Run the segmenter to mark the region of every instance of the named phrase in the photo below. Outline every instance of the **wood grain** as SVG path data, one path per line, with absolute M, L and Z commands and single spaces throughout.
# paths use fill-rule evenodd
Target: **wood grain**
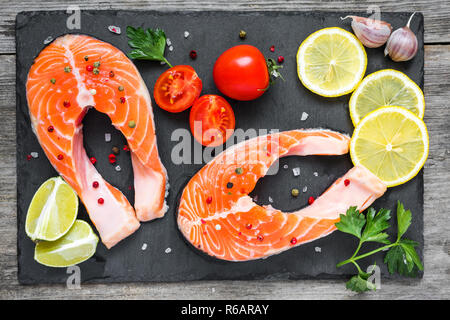
M 450 201 L 450 45 L 425 45 L 425 87 L 426 107 L 425 118 L 430 134 L 430 155 L 425 167 L 424 257 L 425 271 L 423 280 L 407 279 L 399 281 L 384 280 L 380 290 L 362 295 L 356 295 L 346 290 L 342 280 L 274 281 L 205 281 L 174 283 L 140 283 L 97 285 L 84 285 L 78 290 L 70 290 L 61 285 L 20 286 L 17 281 L 16 222 L 15 74 L 15 60 L 14 51 L 14 17 L 17 11 L 42 9 L 50 10 L 67 8 L 61 1 L 43 1 L 39 3 L 25 1 L 5 2 L 0 17 L 0 122 L 0 217 L 0 299 L 96 299 L 100 298 L 121 299 L 310 299 L 345 299 L 350 298 L 381 299 L 423 299 L 450 298 L 450 216 L 448 212 Z M 257 9 L 290 10 L 307 10 L 318 9 L 314 1 L 255 1 L 234 1 L 150 1 L 129 1 L 123 4 L 100 1 L 79 1 L 81 8 L 121 9 L 224 9 L 247 10 Z M 412 5 L 405 5 L 407 1 L 369 1 L 381 6 L 382 10 L 403 11 L 420 10 L 425 14 L 426 43 L 441 43 L 450 41 L 449 28 L 450 9 L 445 1 L 417 1 Z M 344 8 L 364 10 L 368 2 L 362 1 L 338 2 L 321 2 L 320 9 L 337 10 Z
M 296 0 L 287 1 L 273 0 L 221 0 L 217 1 L 205 0 L 198 1 L 194 0 L 155 0 L 151 1 L 145 0 L 112 1 L 94 0 L 82 0 L 75 3 L 82 9 L 93 9 L 104 10 L 108 9 L 169 10 L 236 10 L 240 11 L 257 10 L 296 10 L 306 11 L 311 10 L 334 11 L 361 11 L 364 15 L 369 6 L 378 6 L 381 12 L 386 11 L 400 12 L 417 11 L 423 13 L 425 18 L 425 43 L 450 43 L 450 10 L 448 1 L 436 0 L 404 1 L 357 0 L 353 1 L 332 1 Z M 21 11 L 50 10 L 67 10 L 70 1 L 48 0 L 41 1 L 25 0 L 12 1 L 8 0 L 1 0 L 0 25 L 0 53 L 15 53 L 14 38 L 14 23 L 16 14 Z

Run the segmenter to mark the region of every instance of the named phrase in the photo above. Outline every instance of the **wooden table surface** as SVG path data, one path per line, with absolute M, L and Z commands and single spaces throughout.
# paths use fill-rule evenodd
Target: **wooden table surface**
M 375 292 L 358 295 L 346 290 L 342 280 L 262 281 L 205 281 L 174 283 L 139 283 L 96 285 L 81 285 L 81 289 L 68 289 L 62 285 L 20 286 L 17 280 L 16 215 L 16 167 L 15 98 L 15 46 L 14 31 L 15 17 L 18 12 L 28 10 L 65 10 L 72 1 L 0 0 L 0 106 L 0 195 L 0 299 L 50 299 L 54 298 L 67 299 L 229 299 L 416 299 L 450 298 L 450 111 L 450 4 L 447 0 L 395 1 L 306 1 L 254 0 L 186 1 L 174 0 L 146 1 L 142 0 L 116 1 L 92 0 L 75 1 L 81 9 L 197 10 L 299 10 L 366 11 L 369 5 L 378 5 L 382 11 L 421 11 L 425 18 L 425 91 L 426 106 L 425 119 L 430 135 L 430 154 L 424 170 L 425 189 L 424 236 L 425 240 L 424 255 L 425 272 L 423 279 L 405 279 L 397 281 L 382 281 L 381 288 Z

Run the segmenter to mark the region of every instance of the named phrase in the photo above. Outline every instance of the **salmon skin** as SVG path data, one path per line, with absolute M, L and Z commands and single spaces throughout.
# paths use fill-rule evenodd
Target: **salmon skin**
M 139 228 L 140 222 L 162 217 L 168 209 L 165 201 L 167 181 L 167 174 L 158 154 L 151 101 L 147 88 L 134 64 L 128 59 L 124 53 L 110 44 L 85 35 L 66 35 L 56 39 L 40 52 L 29 72 L 26 87 L 31 124 L 41 146 L 52 165 L 76 192 L 84 204 L 106 247 L 110 248 Z M 101 177 L 88 157 L 83 146 L 82 119 L 90 107 L 108 115 L 116 129 L 120 130 L 127 140 L 130 149 L 134 174 L 135 203 L 133 208 L 123 194 Z
M 336 229 L 334 224 L 339 221 L 339 215 L 344 214 L 350 206 L 355 206 L 362 211 L 386 191 L 386 186 L 374 175 L 363 167 L 354 167 L 336 181 L 318 198 L 310 205 L 296 212 L 286 213 L 275 209 L 271 206 L 258 206 L 248 195 L 254 188 L 259 178 L 263 177 L 278 158 L 286 156 L 329 155 L 341 155 L 348 152 L 350 138 L 343 134 L 326 130 L 294 130 L 258 137 L 242 142 L 227 149 L 202 168 L 188 183 L 181 196 L 177 220 L 179 229 L 184 236 L 194 247 L 216 258 L 231 261 L 243 261 L 264 258 L 328 235 Z

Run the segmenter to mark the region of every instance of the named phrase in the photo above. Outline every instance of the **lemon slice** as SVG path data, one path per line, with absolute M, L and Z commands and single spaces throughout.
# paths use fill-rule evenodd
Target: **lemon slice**
M 305 87 L 317 94 L 327 97 L 334 97 L 344 95 L 353 92 L 364 76 L 367 64 L 367 58 L 365 50 L 360 41 L 351 33 L 341 28 L 334 27 L 322 29 L 313 33 L 304 40 L 300 46 L 297 53 L 297 69 L 299 78 Z
M 350 154 L 354 165 L 361 165 L 365 167 L 380 178 L 389 188 L 406 182 L 413 178 L 420 170 L 423 166 L 427 158 L 429 149 L 429 142 L 427 130 L 425 123 L 418 117 L 410 111 L 402 107 L 392 106 L 382 107 L 370 113 L 360 121 L 353 134 L 350 145 Z
M 58 240 L 51 242 L 44 241 L 37 244 L 35 248 L 35 260 L 44 265 L 52 267 L 66 267 L 78 264 L 92 257 L 96 250 L 99 239 L 93 231 L 89 224 L 81 220 L 76 220 L 68 233 Z
M 425 103 L 423 92 L 408 76 L 401 72 L 390 69 L 386 69 L 375 72 L 369 75 L 365 78 L 351 96 L 349 104 L 350 114 L 355 127 L 364 116 L 382 106 L 400 106 L 408 109 L 422 119 L 424 115 Z
M 27 234 L 33 241 L 40 240 L 53 241 L 59 238 L 69 231 L 76 218 L 78 210 L 78 199 L 76 194 L 70 186 L 60 177 L 55 177 L 47 180 L 41 185 L 33 197 L 27 213 L 25 228 Z

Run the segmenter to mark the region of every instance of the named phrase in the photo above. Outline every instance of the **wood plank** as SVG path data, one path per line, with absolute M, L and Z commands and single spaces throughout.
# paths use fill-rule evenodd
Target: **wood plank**
M 273 0 L 222 0 L 218 1 L 204 0 L 197 1 L 191 0 L 187 1 L 181 0 L 131 0 L 116 2 L 108 2 L 100 0 L 83 0 L 76 2 L 81 9 L 95 9 L 104 10 L 108 9 L 125 10 L 137 9 L 142 10 L 234 10 L 242 11 L 255 10 L 283 10 L 292 11 L 296 10 L 307 11 L 315 10 L 344 11 L 361 11 L 365 13 L 368 7 L 374 5 L 379 6 L 380 10 L 397 12 L 402 11 L 418 11 L 423 13 L 425 18 L 425 43 L 450 43 L 450 5 L 448 1 L 433 0 L 407 1 L 379 1 L 365 0 L 320 2 L 320 6 L 315 0 L 295 0 L 291 1 Z M 67 10 L 69 4 L 73 4 L 72 1 L 45 0 L 41 1 L 24 0 L 12 1 L 2 0 L 4 4 L 0 13 L 0 53 L 15 53 L 14 36 L 15 15 L 20 11 L 47 10 Z
M 16 239 L 16 206 L 15 119 L 15 56 L 3 54 L 0 58 L 0 118 L 2 125 L 0 129 L 0 224 L 0 299 L 30 299 L 34 298 L 47 299 L 55 298 L 62 299 L 76 298 L 89 299 L 109 298 L 114 299 L 134 298 L 147 299 L 234 299 L 238 298 L 245 299 L 327 299 L 349 298 L 356 295 L 346 290 L 343 280 L 275 281 L 205 281 L 174 283 L 144 283 L 93 285 L 84 285 L 78 290 L 68 290 L 62 285 L 19 286 L 17 280 Z M 397 281 L 383 280 L 381 289 L 358 297 L 370 299 L 413 299 L 450 298 L 450 216 L 447 211 L 450 206 L 450 131 L 448 127 L 450 120 L 449 104 L 450 98 L 450 45 L 425 46 L 425 84 L 426 108 L 425 119 L 430 133 L 430 155 L 425 167 L 425 222 L 424 233 L 425 243 L 424 254 L 425 272 L 422 280 L 404 279 Z

